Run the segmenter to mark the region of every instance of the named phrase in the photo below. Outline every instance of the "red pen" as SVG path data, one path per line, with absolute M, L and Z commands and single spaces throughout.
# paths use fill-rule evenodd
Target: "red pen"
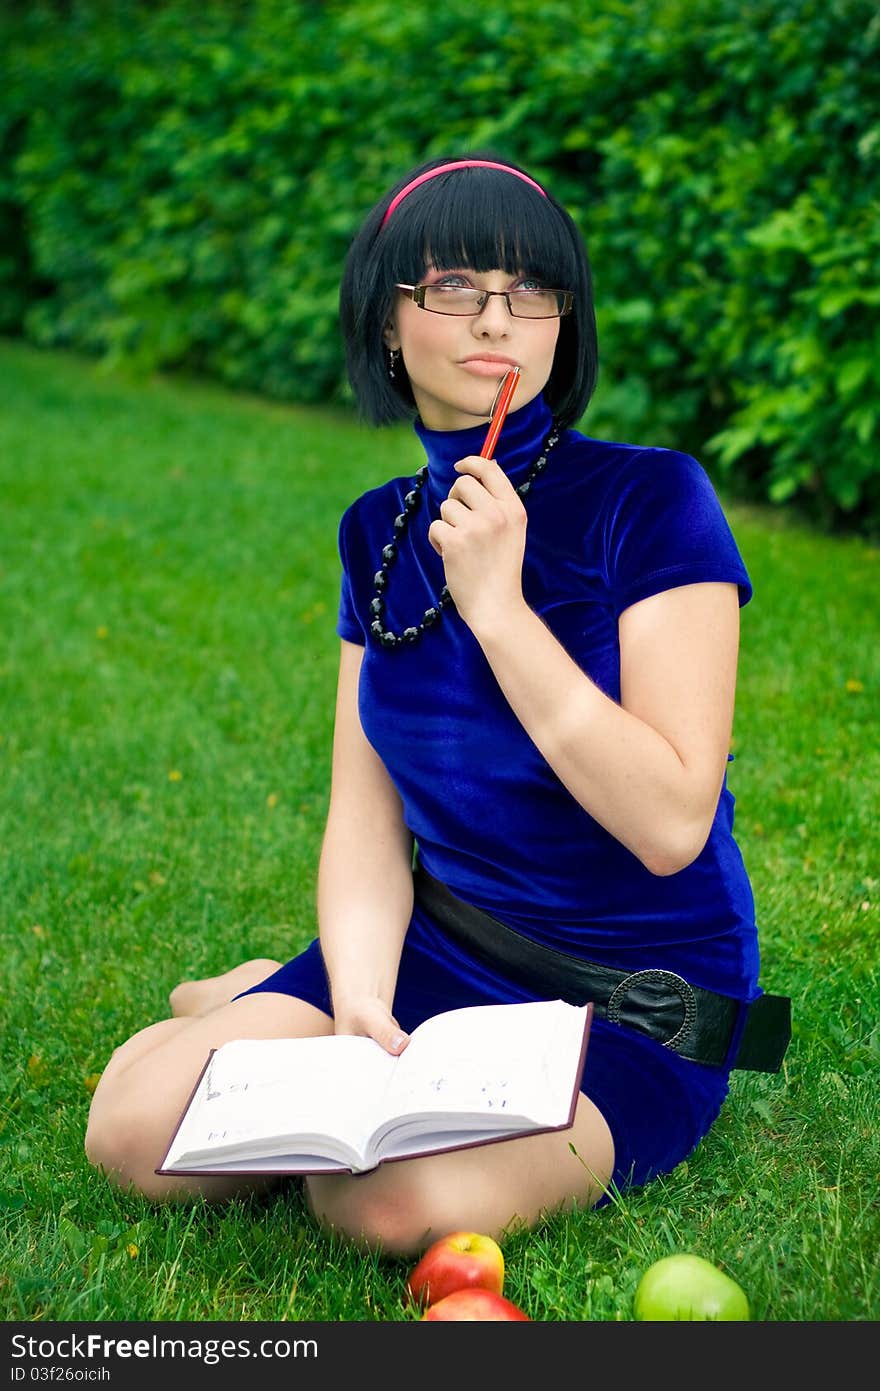
M 515 366 L 504 376 L 498 392 L 493 410 L 490 426 L 480 453 L 480 457 L 487 458 L 492 458 L 497 440 L 513 396 L 521 371 L 521 367 Z

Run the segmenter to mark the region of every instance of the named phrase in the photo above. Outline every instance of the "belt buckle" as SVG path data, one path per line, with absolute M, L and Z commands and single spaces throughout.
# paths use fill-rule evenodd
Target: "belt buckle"
M 657 1033 L 647 1030 L 665 1046 L 676 1052 L 680 1051 L 686 1043 L 696 1021 L 697 1003 L 693 988 L 688 982 L 674 972 L 661 969 L 647 969 L 630 973 L 616 986 L 609 999 L 606 1008 L 606 1018 L 612 1022 L 638 1028 L 646 1027 L 638 1020 L 638 1006 L 631 1011 L 636 1017 L 634 1022 L 625 1017 L 626 998 L 637 988 L 647 987 L 648 998 L 647 1005 L 650 1010 L 650 996 L 656 986 L 662 986 L 675 992 L 681 1002 L 683 1018 L 667 1039 L 659 1038 Z M 640 1012 L 644 1015 L 644 1005 Z

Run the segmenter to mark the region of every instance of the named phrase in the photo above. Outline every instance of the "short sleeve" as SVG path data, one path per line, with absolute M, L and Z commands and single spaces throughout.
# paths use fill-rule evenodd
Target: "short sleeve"
M 753 592 L 749 575 L 711 479 L 696 459 L 681 452 L 659 448 L 642 449 L 627 469 L 610 510 L 605 537 L 607 571 L 616 617 L 635 602 L 667 589 L 699 582 L 732 582 L 738 585 L 740 608 L 750 600 Z
M 349 507 L 341 518 L 338 533 L 338 546 L 342 569 L 339 606 L 336 632 L 342 639 L 365 646 L 366 636 L 363 626 L 356 613 L 350 575 L 348 540 L 353 507 Z

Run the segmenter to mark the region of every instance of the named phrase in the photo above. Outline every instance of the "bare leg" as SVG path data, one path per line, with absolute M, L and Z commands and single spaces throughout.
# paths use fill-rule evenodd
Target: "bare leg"
M 515 1225 L 534 1226 L 548 1212 L 592 1205 L 604 1190 L 613 1168 L 614 1150 L 610 1132 L 599 1110 L 582 1094 L 572 1129 L 380 1166 L 368 1175 L 310 1175 L 305 1181 L 307 1197 L 316 1219 L 364 1246 L 396 1254 L 416 1253 L 442 1233 L 465 1228 L 500 1235 Z M 277 967 L 271 960 L 247 962 L 222 975 L 179 987 L 172 993 L 173 1007 L 187 1011 L 141 1030 L 114 1052 L 93 1096 L 86 1139 L 87 1154 L 119 1186 L 132 1185 L 150 1198 L 183 1200 L 198 1193 L 213 1201 L 275 1187 L 278 1178 L 246 1179 L 239 1177 L 174 1178 L 156 1175 L 175 1124 L 211 1049 L 232 1038 L 307 1037 L 333 1033 L 333 1019 L 303 1001 L 273 992 L 229 999 L 264 978 Z
M 222 1004 L 230 1002 L 236 995 L 260 983 L 281 966 L 280 962 L 261 958 L 248 961 L 214 977 L 179 983 L 170 993 L 169 1000 L 172 1017 L 196 1017 L 205 1015 Z
M 614 1144 L 607 1124 L 594 1104 L 581 1093 L 572 1128 L 387 1164 L 357 1178 L 345 1175 L 310 1175 L 304 1182 L 313 1213 L 322 1223 L 347 1235 L 360 1246 L 399 1255 L 415 1255 L 444 1234 L 460 1229 L 490 1234 L 500 1241 L 506 1231 L 523 1226 L 532 1227 L 550 1212 L 590 1208 L 606 1190 L 614 1166 Z
M 86 1137 L 86 1153 L 121 1188 L 130 1184 L 148 1197 L 158 1199 L 183 1199 L 198 1193 L 210 1199 L 224 1199 L 239 1193 L 260 1191 L 277 1184 L 278 1179 L 245 1179 L 236 1176 L 192 1178 L 160 1176 L 153 1172 L 160 1164 L 177 1121 L 212 1048 L 232 1039 L 318 1036 L 333 1033 L 333 1019 L 302 1000 L 272 992 L 263 992 L 219 1005 L 209 1014 L 166 1019 L 141 1030 L 114 1052 L 93 1094 Z

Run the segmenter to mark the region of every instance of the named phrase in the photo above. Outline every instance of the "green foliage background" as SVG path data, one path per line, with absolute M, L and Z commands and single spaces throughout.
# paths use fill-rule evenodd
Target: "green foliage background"
M 337 321 L 337 285 L 350 236 L 390 183 L 423 158 L 489 147 L 524 164 L 568 206 L 585 235 L 594 269 L 602 367 L 599 392 L 584 427 L 592 434 L 683 448 L 700 457 L 730 493 L 798 508 L 824 527 L 880 536 L 880 12 L 873 0 L 598 0 L 590 6 L 556 0 L 507 0 L 503 7 L 449 0 L 441 7 L 400 5 L 399 0 L 287 0 L 45 3 L 7 6 L 0 33 L 0 332 L 92 354 L 127 370 L 186 369 L 282 400 L 349 402 Z

